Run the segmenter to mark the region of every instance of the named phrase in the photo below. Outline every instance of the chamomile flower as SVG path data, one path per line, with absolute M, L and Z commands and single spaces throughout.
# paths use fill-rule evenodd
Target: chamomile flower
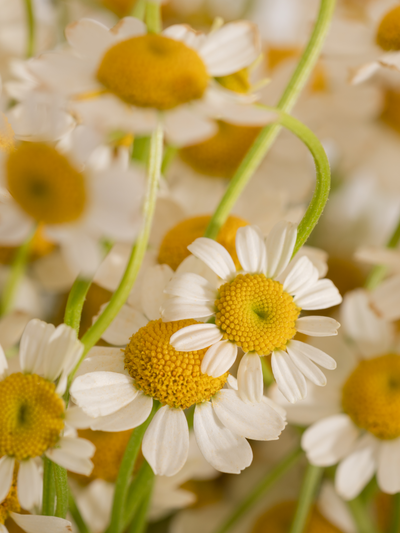
M 34 318 L 28 324 L 22 336 L 19 355 L 20 371 L 7 375 L 7 362 L 2 352 L 0 356 L 0 402 L 2 406 L 0 416 L 0 503 L 6 498 L 12 485 L 14 468 L 18 468 L 17 486 L 19 502 L 23 508 L 30 509 L 40 502 L 41 482 L 37 462 L 43 455 L 60 465 L 78 473 L 89 474 L 93 466 L 90 459 L 94 452 L 94 446 L 89 442 L 69 434 L 65 431 L 70 422 L 69 415 L 62 397 L 65 390 L 68 375 L 74 367 L 83 351 L 83 346 L 77 338 L 76 331 L 65 325 L 56 327 Z
M 183 145 L 201 141 L 214 134 L 217 128 L 213 119 L 217 118 L 240 124 L 264 124 L 275 119 L 275 114 L 251 105 L 255 98 L 252 94 L 240 94 L 225 88 L 222 84 L 225 78 L 251 65 L 260 54 L 260 44 L 256 28 L 253 24 L 243 21 L 228 24 L 208 35 L 201 34 L 184 25 L 175 25 L 168 28 L 159 35 L 148 33 L 144 23 L 132 17 L 126 17 L 110 30 L 105 26 L 91 19 L 83 19 L 68 26 L 66 30 L 67 39 L 73 50 L 50 52 L 29 63 L 28 68 L 42 84 L 69 98 L 71 108 L 86 122 L 107 130 L 122 130 L 140 134 L 152 131 L 156 123 L 158 113 L 163 112 L 166 135 L 174 145 Z
M 182 352 L 209 348 L 202 360 L 201 371 L 215 378 L 226 373 L 235 361 L 239 346 L 245 353 L 238 370 L 239 394 L 243 401 L 250 403 L 262 401 L 263 385 L 261 362 L 259 356 L 271 355 L 272 369 L 279 388 L 289 401 L 294 402 L 305 397 L 307 392 L 306 377 L 320 386 L 326 385 L 325 375 L 314 363 L 329 369 L 335 369 L 335 361 L 324 353 L 300 341 L 292 339 L 297 332 L 313 336 L 323 336 L 336 335 L 339 324 L 331 318 L 306 316 L 300 317 L 301 311 L 327 308 L 341 303 L 341 296 L 330 280 L 319 278 L 318 271 L 307 257 L 297 258 L 290 263 L 297 236 L 297 226 L 291 223 L 281 222 L 273 227 L 266 241 L 256 226 L 240 227 L 236 235 L 236 252 L 243 270 L 238 272 L 231 256 L 224 247 L 211 239 L 200 238 L 188 247 L 192 254 L 205 263 L 223 281 L 213 284 L 199 275 L 188 273 L 174 276 L 165 291 L 171 296 L 164 304 L 162 316 L 166 320 L 208 319 L 208 323 L 198 323 L 181 329 L 171 337 L 171 345 Z

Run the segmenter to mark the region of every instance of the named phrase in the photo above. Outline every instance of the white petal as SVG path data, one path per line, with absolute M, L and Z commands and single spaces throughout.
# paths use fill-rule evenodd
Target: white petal
M 89 352 L 88 356 L 85 358 L 80 366 L 76 376 L 83 375 L 91 372 L 102 371 L 109 372 L 124 373 L 124 353 L 120 348 L 102 347 L 94 347 Z
M 184 274 L 175 275 L 168 284 L 165 289 L 164 293 L 174 296 L 201 302 L 215 301 L 217 295 L 217 291 L 206 278 L 194 273 L 182 273 Z
M 33 221 L 30 217 L 26 216 L 24 212 L 12 202 L 8 203 L 1 204 L 0 217 L 0 242 L 2 246 L 19 246 L 27 239 L 31 231 L 33 231 Z
M 338 334 L 338 328 L 340 327 L 340 323 L 333 319 L 334 318 L 319 316 L 308 316 L 297 319 L 295 327 L 297 331 L 306 335 L 317 337 L 333 336 Z
M 42 479 L 37 466 L 35 460 L 29 459 L 20 462 L 18 474 L 18 498 L 21 505 L 25 510 L 30 510 L 35 506 L 40 504 L 41 498 Z
M 11 513 L 11 518 L 15 521 L 17 525 L 27 533 L 42 533 L 46 532 L 57 533 L 71 533 L 72 529 L 72 523 L 62 518 L 45 516 Z
M 305 379 L 303 375 L 293 363 L 289 356 L 286 352 L 277 350 L 272 353 L 271 361 L 272 371 L 277 383 L 279 389 L 288 401 L 293 403 L 306 397 L 307 391 L 307 387 Z
M 188 246 L 188 250 L 195 256 L 201 260 L 219 276 L 223 280 L 227 281 L 236 275 L 236 268 L 232 258 L 226 249 L 222 245 L 211 239 L 202 237 L 195 240 L 192 244 Z
M 171 336 L 170 343 L 177 351 L 193 351 L 203 349 L 221 340 L 223 335 L 219 329 L 215 324 L 193 324 L 195 325 L 188 326 L 179 330 Z
M 43 374 L 48 380 L 53 381 L 60 375 L 63 370 L 70 371 L 75 366 L 83 352 L 83 344 L 77 338 L 77 334 L 76 330 L 64 324 L 60 324 L 55 330 L 50 337 L 44 350 L 43 361 Z
M 220 30 L 210 33 L 207 37 L 204 43 L 200 47 L 199 52 L 207 67 L 209 74 L 213 76 L 222 76 L 230 74 L 250 65 L 258 56 L 261 50 L 261 46 L 260 39 L 257 28 L 254 24 L 246 21 L 239 21 L 224 25 Z
M 178 472 L 183 466 L 187 460 L 189 449 L 189 430 L 186 418 L 184 412 L 179 409 L 173 409 L 168 406 L 163 406 L 155 415 L 148 428 L 143 439 L 142 450 L 144 456 L 149 463 L 156 475 L 172 476 Z
M 215 378 L 219 377 L 229 370 L 236 360 L 237 354 L 237 346 L 233 343 L 224 340 L 217 342 L 210 347 L 205 354 L 201 364 L 201 372 Z
M 357 529 L 353 517 L 347 505 L 339 496 L 335 490 L 333 484 L 326 480 L 322 485 L 318 500 L 318 507 L 322 515 L 340 530 L 344 533 L 357 533 Z
M 268 236 L 266 241 L 268 264 L 267 276 L 272 278 L 277 277 L 288 265 L 292 256 L 297 236 L 297 225 L 290 222 L 281 221 L 274 226 Z
M 256 440 L 276 440 L 286 425 L 285 421 L 269 401 L 252 404 L 247 404 L 242 401 L 236 391 L 227 389 L 222 389 L 212 400 L 212 405 L 219 419 L 225 426 L 236 434 L 248 438 Z
M 309 461 L 313 464 L 319 466 L 330 466 L 335 464 L 349 454 L 359 434 L 359 431 L 348 416 L 344 414 L 337 414 L 317 422 L 308 428 L 303 435 L 301 443 L 302 447 L 306 453 Z
M 290 294 L 293 295 L 299 292 L 302 292 L 309 287 L 313 286 L 317 281 L 319 277 L 318 271 L 314 266 L 308 257 L 304 256 L 296 261 L 291 261 L 284 273 L 284 277 L 279 278 L 283 285 L 284 290 Z
M 156 320 L 160 318 L 160 309 L 166 297 L 164 293 L 164 290 L 174 274 L 173 270 L 167 265 L 156 265 L 156 266 L 149 268 L 145 273 L 142 280 L 142 295 L 141 302 L 144 313 L 149 320 Z
M 398 271 L 400 267 L 400 255 L 398 250 L 394 249 L 382 248 L 378 246 L 363 246 L 355 251 L 354 257 L 356 260 L 365 262 L 369 264 L 376 265 L 384 265 L 388 267 L 394 271 Z
M 4 352 L 3 348 L 0 344 L 0 379 L 8 367 L 7 359 Z
M 331 357 L 327 354 L 321 350 L 315 347 L 305 343 L 298 341 L 292 340 L 287 344 L 298 352 L 300 352 L 319 365 L 330 370 L 336 369 L 337 365 L 336 361 Z
M 263 273 L 266 271 L 267 261 L 267 253 L 263 235 L 257 226 L 246 226 L 238 229 L 236 235 L 236 251 L 241 265 L 244 271 L 252 273 Z
M 0 503 L 5 499 L 9 492 L 12 483 L 15 460 L 9 456 L 5 455 L 0 460 Z
M 377 478 L 378 483 L 381 490 L 386 493 L 392 494 L 400 492 L 400 439 L 393 439 L 395 440 L 382 441 L 379 448 Z
M 377 61 L 373 61 L 363 65 L 355 71 L 350 80 L 351 84 L 355 85 L 363 82 L 369 78 L 376 73 L 380 66 Z
M 215 468 L 221 472 L 238 474 L 251 464 L 253 456 L 251 447 L 244 437 L 239 436 L 233 433 L 220 422 L 213 409 L 210 402 L 204 402 L 204 403 L 196 405 L 194 417 L 194 430 L 197 443 L 206 460 Z
M 161 310 L 161 315 L 164 321 L 174 321 L 193 318 L 207 318 L 214 314 L 214 304 L 204 302 L 200 302 L 179 297 L 172 297 L 165 300 L 165 301 Z
M 89 441 L 85 439 L 77 438 L 64 437 L 59 440 L 57 448 L 52 448 L 46 451 L 45 454 L 49 459 L 70 471 L 80 474 L 89 476 L 93 468 L 93 463 L 89 460 L 95 452 L 95 446 Z
M 139 391 L 134 387 L 134 383 L 132 378 L 124 374 L 119 374 L 112 372 L 94 372 L 77 377 L 70 388 L 71 396 L 76 404 L 83 409 L 86 414 L 93 417 L 109 415 L 125 406 L 135 399 Z
M 89 427 L 93 430 L 99 430 L 113 432 L 123 431 L 137 427 L 143 423 L 147 419 L 150 414 L 152 409 L 153 401 L 151 397 L 144 395 L 140 390 L 135 399 L 126 406 L 110 415 L 94 419 Z
M 217 133 L 217 127 L 215 121 L 210 119 L 197 111 L 194 106 L 186 105 L 188 106 L 179 106 L 178 108 L 170 110 L 165 116 L 165 132 L 169 142 L 175 146 L 181 147 L 202 142 L 211 137 Z
M 325 279 L 321 279 L 316 282 L 309 290 L 302 292 L 294 298 L 295 303 L 304 310 L 315 310 L 328 308 L 340 304 L 342 300 L 340 293 L 331 280 Z
M 67 26 L 65 31 L 66 37 L 70 45 L 82 56 L 95 59 L 99 59 L 106 50 L 108 48 L 114 43 L 114 39 L 106 26 L 95 20 L 83 18 L 78 21 L 72 23 Z
M 132 17 L 123 17 L 117 24 L 111 28 L 110 33 L 118 37 L 118 39 L 126 39 L 146 34 L 147 32 L 146 25 L 140 20 L 136 18 Z
M 187 46 L 192 48 L 196 50 L 205 39 L 204 35 L 200 34 L 185 24 L 176 24 L 170 26 L 163 30 L 162 35 L 166 36 L 175 40 L 184 42 Z
M 301 348 L 299 350 L 296 345 L 292 345 L 289 342 L 287 346 L 287 351 L 292 361 L 304 376 L 317 386 L 325 386 L 327 382 L 326 376 L 324 374 L 308 357 Z
M 368 433 L 359 439 L 355 450 L 347 457 L 341 461 L 336 471 L 335 483 L 335 487 L 340 496 L 346 500 L 350 500 L 356 497 L 366 485 L 372 477 L 376 469 L 376 459 L 378 446 L 378 442 Z
M 67 408 L 65 420 L 67 425 L 73 428 L 78 429 L 85 429 L 89 428 L 91 423 L 94 419 L 83 412 L 81 408 L 77 406 Z
M 389 321 L 394 321 L 400 319 L 400 275 L 396 275 L 383 281 L 371 294 L 371 303 L 378 312 L 381 317 Z
M 130 337 L 142 327 L 146 325 L 148 321 L 144 315 L 130 306 L 125 304 L 119 312 L 117 316 L 103 334 L 102 337 L 107 342 L 114 345 L 121 346 L 128 344 Z
M 44 353 L 50 338 L 55 329 L 54 325 L 42 321 L 38 319 L 32 319 L 27 325 L 21 338 L 20 351 L 20 362 L 22 371 L 30 373 L 41 373 Z
M 250 354 L 248 353 L 243 356 L 240 362 L 237 376 L 238 390 L 241 400 L 246 403 L 259 403 L 263 397 L 263 377 L 261 361 L 260 357 L 256 354 Z

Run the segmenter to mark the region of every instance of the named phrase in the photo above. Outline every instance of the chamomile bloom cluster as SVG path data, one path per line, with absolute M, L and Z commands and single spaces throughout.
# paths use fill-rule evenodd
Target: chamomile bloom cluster
M 77 338 L 76 331 L 65 325 L 56 327 L 34 318 L 27 325 L 21 340 L 19 357 L 20 371 L 7 374 L 7 361 L 1 352 L 1 361 L 0 402 L 2 407 L 0 414 L 0 503 L 6 498 L 13 484 L 14 472 L 18 470 L 17 483 L 18 498 L 22 507 L 29 510 L 39 504 L 41 495 L 41 480 L 37 461 L 44 456 L 56 463 L 77 473 L 89 474 L 93 466 L 90 459 L 94 452 L 94 447 L 90 442 L 76 437 L 72 429 L 72 424 L 62 396 L 66 389 L 67 377 L 78 361 L 83 351 L 83 345 Z
M 94 124 L 107 131 L 120 130 L 141 134 L 148 133 L 154 129 L 159 112 L 162 112 L 166 135 L 170 142 L 177 145 L 191 144 L 212 136 L 217 130 L 215 118 L 241 124 L 264 124 L 275 119 L 275 114 L 252 105 L 255 99 L 253 94 L 242 94 L 225 88 L 227 76 L 235 75 L 250 66 L 260 54 L 260 42 L 256 27 L 249 22 L 241 21 L 227 24 L 207 35 L 196 32 L 186 25 L 172 25 L 160 34 L 148 33 L 144 22 L 131 17 L 120 19 L 117 25 L 110 29 L 95 20 L 83 19 L 68 26 L 65 33 L 72 50 L 48 52 L 29 64 L 29 70 L 41 84 L 68 98 L 70 107 L 76 113 L 87 123 Z
M 220 278 L 215 284 L 195 273 L 176 274 L 165 289 L 170 297 L 164 304 L 162 314 L 164 320 L 207 320 L 207 323 L 196 323 L 180 329 L 171 338 L 171 344 L 179 351 L 205 350 L 209 346 L 201 363 L 201 372 L 216 378 L 226 373 L 236 360 L 239 347 L 246 353 L 239 364 L 238 377 L 239 396 L 248 404 L 260 402 L 263 396 L 263 382 L 260 356 L 271 355 L 272 371 L 280 389 L 289 401 L 294 402 L 305 397 L 307 392 L 306 378 L 321 386 L 326 384 L 325 376 L 315 363 L 325 368 L 335 369 L 335 361 L 328 355 L 301 341 L 293 339 L 297 332 L 313 336 L 323 336 L 336 335 L 339 325 L 334 319 L 320 316 L 299 316 L 302 310 L 319 310 L 339 304 L 342 298 L 330 280 L 319 278 L 318 270 L 306 256 L 291 261 L 298 231 L 294 224 L 281 222 L 274 226 L 266 241 L 256 226 L 239 227 L 236 236 L 236 251 L 242 270 L 238 271 L 231 256 L 223 246 L 213 240 L 205 238 L 198 238 L 188 247 L 192 254 L 205 263 Z

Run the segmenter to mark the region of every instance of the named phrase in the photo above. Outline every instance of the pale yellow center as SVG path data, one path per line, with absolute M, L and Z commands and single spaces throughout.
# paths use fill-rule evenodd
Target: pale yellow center
M 400 6 L 396 6 L 387 13 L 385 15 L 382 19 L 378 27 L 376 38 L 377 43 L 384 51 L 395 51 L 400 50 Z
M 249 72 L 247 68 L 244 68 L 232 74 L 216 78 L 216 81 L 221 85 L 227 89 L 237 93 L 248 93 L 251 87 L 249 79 Z

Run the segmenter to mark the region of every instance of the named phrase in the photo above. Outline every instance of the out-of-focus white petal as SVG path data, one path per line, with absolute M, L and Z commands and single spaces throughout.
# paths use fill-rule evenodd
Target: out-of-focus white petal
M 232 258 L 226 249 L 222 245 L 211 239 L 202 237 L 195 240 L 188 248 L 191 253 L 201 260 L 219 276 L 223 280 L 227 281 L 236 275 L 236 268 Z
M 177 351 L 193 351 L 206 348 L 221 340 L 223 335 L 219 329 L 215 324 L 193 324 L 195 325 L 188 326 L 179 330 L 171 336 L 170 343 Z

